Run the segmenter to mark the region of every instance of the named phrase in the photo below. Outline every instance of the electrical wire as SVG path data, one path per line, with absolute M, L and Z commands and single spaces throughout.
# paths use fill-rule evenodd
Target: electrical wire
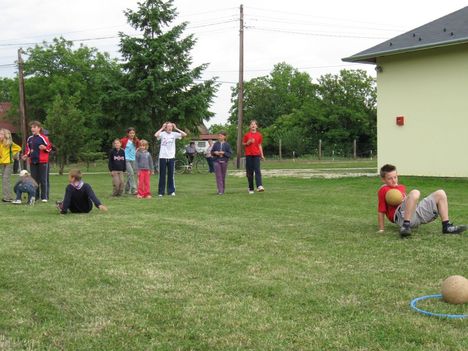
M 179 14 L 179 17 L 190 16 L 197 16 L 201 15 L 214 13 L 226 11 L 231 11 L 235 9 L 239 9 L 236 7 L 231 7 L 227 8 L 223 8 L 211 10 L 195 13 L 191 13 Z
M 223 24 L 229 23 L 236 22 L 239 20 L 237 19 L 231 19 L 231 20 L 219 22 L 211 23 L 203 25 L 193 26 L 187 26 L 187 29 L 191 29 L 207 27 L 212 26 Z
M 363 21 L 350 19 L 341 18 L 337 18 L 322 16 L 318 16 L 310 14 L 304 13 L 300 13 L 294 12 L 284 11 L 269 9 L 254 7 L 249 7 L 249 9 L 256 10 L 264 12 L 281 13 L 279 14 L 286 15 L 284 14 L 291 15 L 300 17 L 313 18 L 317 18 L 321 19 L 328 20 L 343 22 L 358 23 L 363 24 L 383 26 L 387 27 L 391 27 L 397 29 L 396 25 L 391 24 L 387 24 L 374 22 Z
M 284 24 L 293 25 L 315 26 L 336 27 L 355 29 L 373 30 L 378 31 L 397 32 L 401 32 L 404 30 L 402 29 L 378 28 L 374 27 L 356 26 L 351 26 L 342 24 L 330 23 L 326 23 L 314 21 L 286 20 L 283 18 L 263 16 L 253 16 L 247 15 L 243 17 L 248 21 L 261 21 Z
M 265 28 L 253 26 L 246 26 L 245 29 L 251 29 L 259 31 L 274 32 L 289 34 L 303 35 L 310 36 L 326 37 L 337 38 L 343 38 L 364 39 L 368 39 L 385 40 L 389 37 L 376 37 L 356 35 L 342 34 L 323 33 L 311 32 L 291 31 L 278 28 Z
M 300 70 L 319 69 L 328 68 L 347 67 L 354 66 L 357 64 L 343 64 L 339 65 L 328 65 L 320 66 L 300 67 L 294 67 L 295 69 Z M 207 70 L 203 72 L 210 73 L 235 73 L 239 71 L 237 70 Z M 268 69 L 244 69 L 244 72 L 269 72 L 273 69 L 270 68 Z

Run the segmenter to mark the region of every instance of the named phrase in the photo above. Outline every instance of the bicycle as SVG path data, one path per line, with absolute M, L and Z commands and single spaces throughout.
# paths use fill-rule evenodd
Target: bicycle
M 185 155 L 182 157 L 178 157 L 175 162 L 175 169 L 176 173 L 181 174 L 207 173 L 208 173 L 208 165 L 206 160 L 203 154 L 197 154 L 194 158 L 192 163 L 188 163 L 188 159 Z

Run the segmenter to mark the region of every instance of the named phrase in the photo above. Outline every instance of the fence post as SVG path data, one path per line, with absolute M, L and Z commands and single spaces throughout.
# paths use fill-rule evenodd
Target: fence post
M 279 142 L 279 159 L 281 162 L 282 158 L 282 140 L 280 137 Z
M 355 138 L 353 141 L 353 159 L 356 159 L 357 157 L 357 142 Z
M 318 159 L 321 160 L 322 158 L 322 140 L 320 139 L 319 138 L 318 154 Z

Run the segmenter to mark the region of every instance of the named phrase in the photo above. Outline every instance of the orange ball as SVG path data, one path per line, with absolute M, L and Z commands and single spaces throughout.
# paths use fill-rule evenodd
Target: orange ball
M 442 286 L 442 290 L 441 292 L 444 300 L 449 303 L 456 304 L 461 304 L 468 303 L 468 280 L 462 276 L 458 275 L 454 275 L 447 278 L 443 281 Z
M 390 189 L 390 190 L 386 192 L 385 199 L 386 203 L 389 205 L 393 206 L 397 206 L 401 204 L 403 200 L 403 194 L 397 189 Z

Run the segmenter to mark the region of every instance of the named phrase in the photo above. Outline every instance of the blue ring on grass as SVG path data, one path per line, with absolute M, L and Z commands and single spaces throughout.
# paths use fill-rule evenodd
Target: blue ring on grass
M 468 315 L 462 314 L 449 314 L 435 313 L 421 309 L 416 306 L 417 302 L 423 300 L 435 298 L 441 299 L 442 298 L 442 294 L 436 294 L 432 295 L 428 295 L 416 298 L 412 300 L 410 304 L 411 308 L 418 312 L 423 314 L 425 315 L 438 317 L 445 318 L 458 319 L 462 319 L 468 317 Z

